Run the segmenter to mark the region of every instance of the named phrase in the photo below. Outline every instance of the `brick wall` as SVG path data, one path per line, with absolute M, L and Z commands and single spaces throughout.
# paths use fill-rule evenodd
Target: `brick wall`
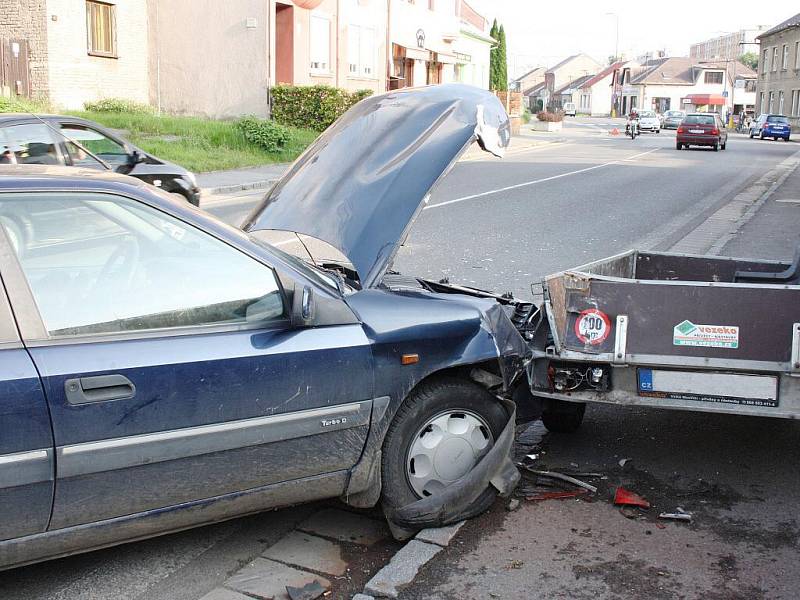
M 39 97 L 46 98 L 48 93 L 48 60 L 46 0 L 0 0 L 0 39 L 28 40 L 31 92 L 32 97 Z
M 117 58 L 90 56 L 87 51 L 87 24 L 85 0 L 47 0 L 48 45 L 51 50 L 49 61 L 49 82 L 50 100 L 58 107 L 70 109 L 81 109 L 84 102 L 111 97 L 120 97 L 146 103 L 148 99 L 148 32 L 147 3 L 142 0 L 117 0 L 111 3 L 115 5 L 116 19 Z

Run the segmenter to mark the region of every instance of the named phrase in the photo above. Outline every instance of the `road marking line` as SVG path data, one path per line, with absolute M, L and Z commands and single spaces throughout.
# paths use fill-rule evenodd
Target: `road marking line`
M 571 142 L 544 142 L 546 143 L 538 144 L 524 148 L 519 148 L 508 151 L 504 154 L 504 158 L 528 152 L 539 151 L 569 144 Z M 491 156 L 486 156 L 483 152 L 481 154 L 460 159 L 458 163 L 475 162 L 489 162 L 493 160 L 497 160 L 497 157 Z
M 441 207 L 498 193 L 516 189 L 562 178 L 617 164 L 634 160 L 639 157 L 655 152 L 662 148 L 652 148 L 654 149 L 634 155 L 625 159 L 621 159 L 565 173 L 531 181 L 466 196 L 425 206 L 423 210 Z

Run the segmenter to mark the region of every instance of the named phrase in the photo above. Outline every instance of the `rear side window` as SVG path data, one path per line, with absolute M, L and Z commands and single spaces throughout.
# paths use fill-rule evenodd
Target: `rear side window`
M 56 337 L 210 325 L 259 323 L 282 318 L 284 314 L 283 298 L 273 270 L 215 238 L 155 209 L 131 200 L 106 194 L 32 194 L 0 195 L 0 222 L 11 240 L 49 336 Z
M 93 154 L 112 166 L 118 166 L 128 161 L 128 153 L 123 145 L 94 129 L 78 125 L 66 124 L 61 126 L 61 130 L 67 139 L 72 140 Z M 84 151 L 81 147 L 70 142 L 66 142 L 72 164 L 78 166 L 87 166 L 97 168 L 104 168 L 101 164 Z
M 10 150 L 14 155 L 18 164 L 33 164 L 54 165 L 63 164 L 53 133 L 48 126 L 43 123 L 12 125 L 5 128 L 6 142 Z

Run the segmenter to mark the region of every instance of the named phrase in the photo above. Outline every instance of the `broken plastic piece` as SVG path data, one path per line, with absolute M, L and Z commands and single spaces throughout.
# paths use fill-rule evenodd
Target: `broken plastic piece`
M 314 600 L 325 594 L 326 588 L 321 585 L 319 581 L 315 579 L 314 581 L 307 584 L 301 588 L 286 586 L 286 588 L 288 595 L 291 600 Z
M 692 515 L 680 507 L 677 507 L 675 511 L 671 513 L 663 512 L 659 514 L 659 518 L 664 519 L 675 520 L 687 522 L 692 522 Z
M 651 508 L 650 502 L 638 495 L 622 487 L 618 487 L 615 494 L 614 501 L 614 505 L 635 506 L 647 509 Z
M 552 471 L 546 471 L 536 470 L 526 466 L 526 470 L 543 477 L 547 477 L 561 480 L 586 489 L 593 493 L 597 491 L 596 487 L 573 477 Z
M 533 501 L 542 501 L 554 499 L 562 499 L 578 497 L 589 493 L 589 490 L 581 488 L 576 490 L 569 491 L 545 492 L 532 496 L 526 496 L 526 500 Z

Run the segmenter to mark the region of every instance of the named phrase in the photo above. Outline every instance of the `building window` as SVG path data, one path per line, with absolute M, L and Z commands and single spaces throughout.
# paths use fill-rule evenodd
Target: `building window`
M 765 96 L 764 92 L 760 92 L 760 98 L 759 105 L 760 107 L 759 114 L 762 114 L 766 112 L 765 100 Z
M 774 72 L 778 70 L 778 48 L 777 46 L 773 48 L 772 67 L 772 71 Z
M 718 71 L 709 72 L 705 72 L 704 80 L 706 84 L 723 84 L 723 73 Z
M 330 58 L 330 20 L 327 16 L 316 14 L 312 14 L 310 18 L 309 34 L 310 38 L 310 70 L 316 72 L 329 72 Z
M 768 70 L 768 62 L 769 52 L 766 48 L 763 53 L 762 73 L 766 73 Z
M 796 116 L 800 115 L 800 89 L 796 90 L 792 90 L 791 109 L 791 116 Z
M 774 109 L 774 92 L 769 92 L 769 96 L 768 111 L 769 113 L 773 113 Z
M 778 113 L 783 115 L 784 111 L 784 93 L 785 92 L 781 91 L 778 94 Z
M 783 50 L 781 68 L 785 71 L 788 67 L 789 48 L 787 44 L 783 44 Z
M 355 77 L 362 77 L 371 78 L 375 76 L 374 70 L 375 44 L 375 30 L 371 28 L 355 25 L 350 25 L 348 31 L 348 52 L 349 74 Z
M 115 5 L 98 2 L 93 0 L 87 0 L 86 4 L 87 26 L 87 50 L 89 55 L 117 58 Z
M 800 69 L 800 41 L 799 41 L 795 43 L 795 69 Z

